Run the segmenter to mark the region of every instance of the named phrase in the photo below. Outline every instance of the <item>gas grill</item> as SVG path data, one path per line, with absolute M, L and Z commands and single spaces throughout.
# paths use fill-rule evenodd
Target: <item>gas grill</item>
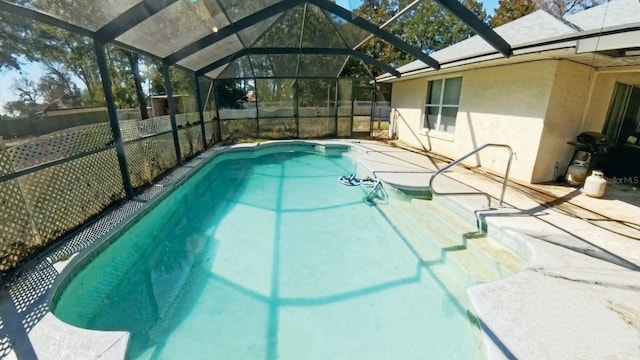
M 610 141 L 607 135 L 600 133 L 587 131 L 581 133 L 576 137 L 576 141 L 569 141 L 567 144 L 574 146 L 575 150 L 571 162 L 572 164 L 574 160 L 583 160 L 587 162 L 587 174 L 588 176 L 593 168 L 602 169 L 606 155 L 613 144 Z

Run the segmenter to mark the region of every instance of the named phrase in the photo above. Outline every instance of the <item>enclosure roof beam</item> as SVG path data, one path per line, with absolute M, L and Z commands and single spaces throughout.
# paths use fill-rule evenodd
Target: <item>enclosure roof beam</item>
M 176 2 L 178 0 L 144 0 L 124 12 L 95 32 L 96 39 L 100 42 L 105 43 L 116 38 L 132 28 L 139 24 Z
M 370 56 L 365 53 L 356 50 L 352 50 L 352 55 L 357 58 L 364 62 L 380 69 L 396 77 L 401 77 L 400 72 L 395 68 L 389 65 L 385 64 Z
M 224 27 L 215 32 L 209 34 L 187 45 L 164 59 L 165 62 L 171 65 L 199 51 L 241 31 L 247 28 L 271 17 L 280 14 L 289 9 L 297 6 L 305 2 L 304 0 L 291 0 L 289 1 L 281 1 L 262 9 Z
M 385 64 L 362 52 L 346 48 L 308 48 L 254 48 L 249 50 L 249 54 L 261 55 L 262 54 L 272 55 L 291 54 L 326 55 L 346 55 L 353 56 L 365 62 L 381 69 L 397 77 L 400 77 L 400 72 L 390 65 Z
M 472 12 L 460 2 L 457 0 L 434 0 L 451 12 L 463 22 L 467 25 L 490 45 L 505 56 L 508 57 L 512 55 L 512 49 L 509 43 L 508 43 L 490 27 L 482 21 Z
M 380 29 L 383 29 L 394 22 L 400 17 L 423 1 L 424 0 L 414 0 L 413 2 L 407 5 L 390 18 L 386 22 L 379 26 Z M 373 34 L 370 34 L 353 48 L 356 49 L 362 46 L 374 36 Z
M 200 69 L 196 71 L 196 76 L 202 76 L 209 72 L 214 70 L 231 62 L 241 57 L 246 55 L 248 53 L 248 49 L 245 48 L 224 57 Z
M 196 74 L 201 75 L 225 65 L 245 55 L 295 55 L 299 54 L 312 55 L 340 55 L 353 56 L 367 63 L 377 67 L 397 77 L 401 76 L 399 71 L 388 65 L 384 64 L 373 58 L 361 52 L 346 48 L 301 48 L 274 47 L 270 48 L 261 48 L 243 49 L 237 52 L 215 62 L 197 71 Z
M 409 44 L 398 37 L 360 17 L 348 10 L 328 0 L 310 0 L 309 2 L 365 30 L 379 38 L 388 42 L 397 48 L 415 57 L 426 64 L 437 70 L 441 69 L 438 61 L 426 54 L 416 47 Z
M 0 0 L 0 11 L 3 11 L 33 20 L 46 24 L 58 27 L 71 32 L 87 37 L 94 38 L 95 33 L 92 31 L 87 29 L 67 22 L 54 16 L 20 5 L 15 4 L 4 0 Z

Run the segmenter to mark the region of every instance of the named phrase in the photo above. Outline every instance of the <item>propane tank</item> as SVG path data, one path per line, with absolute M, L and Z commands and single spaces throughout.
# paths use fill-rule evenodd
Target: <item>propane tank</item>
M 583 190 L 585 194 L 591 197 L 599 198 L 603 196 L 605 192 L 606 188 L 607 182 L 602 171 L 598 170 L 593 170 L 591 175 L 586 178 Z
M 568 168 L 566 176 L 566 180 L 570 185 L 574 186 L 578 186 L 582 184 L 585 180 L 587 173 L 587 167 L 585 166 L 586 162 L 581 160 L 574 160 L 572 164 Z

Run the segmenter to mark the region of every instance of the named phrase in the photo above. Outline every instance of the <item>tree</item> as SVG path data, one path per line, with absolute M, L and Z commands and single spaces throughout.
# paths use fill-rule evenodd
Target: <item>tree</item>
M 23 116 L 32 114 L 44 108 L 45 106 L 61 102 L 68 106 L 80 106 L 82 102 L 81 92 L 76 83 L 72 81 L 72 75 L 63 65 L 55 63 L 47 63 L 45 66 L 45 72 L 41 78 L 36 82 L 24 76 L 14 80 L 10 90 L 18 97 L 18 100 L 7 102 L 4 107 L 5 111 L 15 116 Z
M 23 76 L 23 77 L 14 80 L 11 88 L 12 92 L 18 96 L 21 101 L 32 103 L 37 103 L 41 98 L 40 90 L 38 85 L 33 81 Z
M 373 37 L 357 49 L 361 51 L 383 63 L 398 66 L 408 62 L 411 60 L 406 54 L 397 49 L 391 44 L 376 37 Z M 359 16 L 372 23 L 379 26 L 397 13 L 401 8 L 396 0 L 365 0 L 362 5 L 355 11 Z M 346 65 L 342 75 L 353 77 L 364 77 L 377 76 L 381 74 L 381 70 L 368 65 L 366 67 L 366 73 L 358 60 L 352 58 Z M 401 28 L 401 23 L 394 27 L 385 29 L 396 35 Z
M 538 8 L 546 11 L 549 13 L 558 17 L 562 17 L 567 14 L 578 12 L 604 3 L 608 0 L 536 0 L 537 6 Z
M 29 103 L 19 100 L 14 101 L 10 101 L 5 103 L 3 107 L 7 114 L 13 117 L 20 116 L 27 116 L 35 113 L 39 111 L 41 106 L 39 104 Z
M 22 22 L 15 16 L 2 12 L 0 12 L 0 73 L 10 69 L 18 70 L 20 67 L 18 57 L 21 53 L 21 44 L 24 44 L 26 32 Z
M 433 0 L 425 0 L 405 13 L 385 29 L 395 35 L 428 54 L 468 38 L 474 35 L 473 31 L 453 14 Z M 377 25 L 382 24 L 412 2 L 411 0 L 366 0 L 361 7 L 356 10 L 358 15 Z M 358 49 L 382 62 L 397 67 L 414 60 L 412 56 L 397 49 L 389 43 L 374 37 Z M 488 18 L 481 3 L 475 0 L 460 0 L 464 5 L 482 21 L 487 22 Z M 382 71 L 375 68 L 369 68 L 375 77 Z M 366 74 L 350 73 L 345 72 L 346 75 L 359 77 L 366 76 Z M 351 61 L 345 69 L 353 68 L 358 65 Z
M 340 75 L 341 77 L 358 78 L 373 78 L 372 67 L 364 63 L 358 59 L 351 56 L 346 62 Z M 381 73 L 380 69 L 377 73 Z
M 83 104 L 96 105 L 104 104 L 104 97 L 99 70 L 97 66 L 93 40 L 89 38 L 49 25 L 12 16 L 5 16 L 0 12 L 0 71 L 8 69 L 20 69 L 20 60 L 41 63 L 49 74 L 54 83 L 64 80 L 51 69 L 63 67 L 76 81 L 80 80 L 86 89 L 81 95 Z M 139 55 L 117 49 L 124 60 L 114 56 L 108 57 L 108 66 L 115 84 L 123 85 L 123 78 L 132 78 L 134 86 L 125 85 L 133 90 L 118 88 L 114 89 L 114 95 L 117 105 L 128 106 L 136 102 L 140 104 L 142 117 L 146 117 L 146 98 L 141 86 L 142 80 L 138 66 L 140 60 Z M 105 4 L 93 4 L 80 5 L 68 0 L 40 0 L 37 5 L 39 9 L 53 12 L 72 9 L 78 21 L 84 21 L 82 14 L 90 14 Z M 15 0 L 25 6 L 32 0 Z M 76 83 L 72 82 L 62 87 L 68 89 Z
M 608 0 L 499 0 L 499 7 L 495 10 L 495 14 L 491 19 L 491 26 L 494 28 L 524 16 L 537 10 L 541 9 L 559 18 L 571 13 L 577 12 L 602 4 Z
M 182 95 L 186 94 L 195 96 L 194 78 L 191 74 L 184 70 L 173 66 L 169 67 L 169 77 L 170 77 L 174 95 Z M 162 95 L 166 94 L 162 65 L 161 61 L 152 60 L 146 63 L 147 71 L 147 76 L 150 82 L 150 93 L 154 95 Z
M 132 53 L 127 51 L 126 54 L 129 64 L 134 80 L 136 94 L 140 110 L 141 118 L 146 120 L 148 117 L 146 97 L 142 89 L 142 84 L 143 80 L 140 73 L 139 64 L 141 59 L 139 55 L 135 53 Z
M 112 90 L 114 97 L 116 108 L 131 108 L 136 107 L 140 104 L 145 104 L 146 111 L 146 100 L 144 94 L 141 102 L 137 92 L 137 88 L 142 86 L 134 84 L 138 81 L 142 81 L 138 74 L 139 80 L 132 74 L 130 55 L 132 56 L 131 52 L 110 46 L 109 45 L 107 53 L 107 63 L 112 85 Z
M 39 110 L 41 106 L 39 102 L 42 98 L 38 84 L 24 76 L 17 79 L 14 79 L 11 85 L 11 90 L 18 98 L 18 100 L 6 102 L 3 107 L 6 112 L 12 116 L 23 116 L 32 114 Z
M 32 114 L 38 111 L 41 106 L 39 103 L 42 97 L 41 96 L 39 86 L 33 81 L 23 76 L 14 80 L 10 88 L 13 93 L 18 96 L 18 100 L 6 102 L 4 105 L 4 110 L 9 114 L 13 116 L 24 116 Z
M 218 80 L 215 82 L 215 86 L 217 94 L 217 107 L 220 109 L 224 108 L 231 109 L 240 109 L 247 100 L 246 94 L 245 92 L 234 79 L 226 79 L 222 80 Z
M 92 104 L 96 105 L 104 103 L 104 97 L 101 88 L 100 76 L 94 51 L 93 40 L 65 30 L 44 24 L 38 23 L 33 23 L 32 27 L 32 31 L 34 39 L 24 50 L 32 60 L 45 64 L 57 64 L 62 65 L 77 78 L 81 81 L 87 90 L 84 102 L 88 105 Z
M 398 24 L 394 25 L 393 32 L 411 44 L 419 48 L 424 52 L 429 53 L 439 50 L 466 39 L 476 34 L 470 28 L 453 14 L 441 6 L 436 1 L 427 0 L 406 15 L 403 16 Z M 461 0 L 460 2 L 477 17 L 484 22 L 488 22 L 488 17 L 481 3 L 475 0 Z M 400 6 L 406 6 L 409 1 L 403 0 Z
M 8 13 L 0 12 L 0 71 L 11 69 L 20 70 L 20 60 L 50 64 L 55 63 L 62 64 L 86 86 L 88 98 L 86 102 L 100 103 L 105 102 L 94 89 L 101 83 L 93 49 L 93 40 L 59 28 L 13 15 Z M 85 22 L 93 18 L 92 14 L 102 14 L 102 6 L 109 6 L 103 2 L 76 3 L 70 0 L 12 0 L 16 4 L 40 10 L 46 13 L 62 15 L 72 13 L 76 21 Z
M 500 0 L 499 5 L 490 21 L 491 28 L 494 28 L 524 16 L 535 11 L 536 9 L 536 4 L 535 0 Z
M 37 86 L 40 93 L 44 99 L 44 102 L 50 104 L 65 99 L 64 103 L 68 105 L 77 106 L 81 104 L 80 97 L 81 93 L 77 85 L 73 81 L 69 72 L 63 65 L 52 63 L 46 63 L 46 72 L 41 78 Z

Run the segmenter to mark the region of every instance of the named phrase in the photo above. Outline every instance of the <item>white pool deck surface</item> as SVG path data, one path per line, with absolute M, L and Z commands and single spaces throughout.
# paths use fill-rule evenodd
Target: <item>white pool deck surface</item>
M 506 191 L 503 207 L 486 211 L 486 199 L 480 196 L 451 196 L 448 200 L 485 220 L 489 235 L 511 245 L 528 264 L 524 271 L 503 280 L 471 287 L 467 291 L 475 313 L 481 322 L 489 359 L 515 358 L 522 359 L 640 359 L 640 224 L 640 187 L 609 186 L 603 198 L 590 198 L 576 188 L 557 185 L 532 185 L 530 190 L 512 183 Z M 404 149 L 388 149 L 383 146 L 367 144 L 377 154 L 371 159 L 361 161 L 369 166 L 380 165 L 376 173 L 382 180 L 418 187 L 427 183 L 435 170 L 447 163 L 427 159 L 421 154 L 407 154 Z M 485 176 L 460 166 L 440 175 L 456 181 L 450 181 L 440 178 L 434 182 L 434 188 L 441 192 L 483 190 L 493 197 L 492 205 L 497 206 L 502 184 L 500 179 Z M 412 163 L 404 173 L 387 161 L 390 157 L 403 159 Z M 426 172 L 414 172 L 424 167 Z
M 435 200 L 467 217 L 474 217 L 485 224 L 487 233 L 513 250 L 527 265 L 523 271 L 504 279 L 471 287 L 467 291 L 472 311 L 480 321 L 487 358 L 495 359 L 640 359 L 640 220 L 640 183 L 633 186 L 610 185 L 602 199 L 590 198 L 576 188 L 558 185 L 526 185 L 510 183 L 506 191 L 503 207 L 498 205 L 502 179 L 475 169 L 458 166 L 440 176 L 433 187 L 440 191 L 485 191 L 492 197 L 492 208 L 488 208 L 484 196 L 433 196 Z M 46 264 L 47 258 L 26 265 L 19 278 L 6 286 L 0 294 L 0 358 L 79 359 L 121 359 L 125 356 L 128 336 L 125 332 L 100 332 L 73 328 L 56 319 L 48 310 L 47 298 L 52 282 L 64 264 Z M 374 141 L 335 141 L 315 141 L 315 143 L 350 143 L 364 150 L 358 157 L 359 166 L 383 181 L 384 186 L 396 186 L 412 189 L 425 188 L 434 172 L 447 164 L 435 156 L 427 156 L 417 150 Z M 196 161 L 202 162 L 225 148 L 214 148 L 199 156 Z M 250 147 L 256 144 L 239 145 Z

